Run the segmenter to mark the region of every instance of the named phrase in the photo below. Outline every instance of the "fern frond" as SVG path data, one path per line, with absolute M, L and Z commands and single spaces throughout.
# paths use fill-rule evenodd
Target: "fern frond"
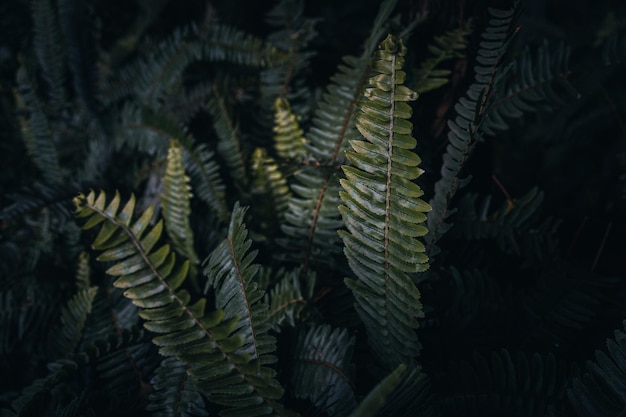
M 571 387 L 568 388 L 567 393 L 570 403 L 578 416 L 583 417 L 616 416 L 623 414 L 626 404 L 626 333 L 620 329 L 615 331 L 613 339 L 607 339 L 607 347 L 606 351 L 595 350 L 595 361 L 587 361 L 587 370 L 581 377 L 573 379 Z M 622 324 L 626 329 L 626 321 Z
M 350 417 L 374 417 L 378 415 L 378 411 L 384 406 L 388 396 L 389 396 L 401 382 L 406 370 L 406 364 L 399 364 L 397 368 L 388 375 L 374 387 L 351 414 Z
M 312 326 L 307 329 L 301 329 L 296 344 L 294 363 L 291 375 L 291 392 L 298 398 L 310 400 L 317 408 L 332 416 L 346 416 L 356 405 L 353 389 L 353 376 L 354 370 L 352 360 L 355 338 L 351 337 L 346 329 L 333 329 L 328 324 L 318 326 Z
M 266 218 L 274 218 L 278 220 L 282 219 L 286 211 L 291 194 L 285 178 L 281 172 L 277 162 L 271 157 L 267 155 L 267 151 L 262 148 L 257 148 L 254 152 L 252 158 L 252 169 L 254 177 L 251 191 L 253 196 L 258 197 L 256 200 L 262 202 L 262 211 L 267 214 Z
M 234 408 L 222 411 L 222 415 L 283 415 L 285 409 L 275 401 L 282 396 L 282 388 L 274 377 L 275 371 L 263 365 L 273 362 L 274 339 L 265 333 L 270 327 L 266 320 L 267 306 L 257 302 L 264 296 L 252 280 L 258 267 L 250 266 L 255 253 L 246 253 L 251 243 L 246 238 L 247 232 L 241 223 L 244 211 L 236 206 L 230 223 L 229 236 L 209 258 L 209 282 L 216 285 L 217 303 L 225 309 L 205 314 L 205 298 L 190 305 L 190 294 L 185 290 L 180 288 L 188 274 L 189 260 L 179 264 L 169 245 L 157 245 L 163 231 L 163 222 L 159 221 L 153 228 L 148 229 L 148 224 L 153 215 L 153 209 L 149 208 L 136 220 L 132 221 L 135 203 L 134 196 L 120 209 L 121 199 L 118 193 L 107 205 L 105 193 L 90 192 L 87 196 L 81 195 L 75 198 L 76 215 L 87 220 L 83 228 L 88 229 L 103 224 L 93 244 L 94 249 L 104 251 L 97 260 L 117 262 L 106 271 L 110 275 L 120 277 L 113 283 L 116 287 L 125 288 L 124 295 L 140 308 L 145 328 L 159 335 L 153 339 L 163 356 L 176 356 L 180 361 L 191 364 L 189 371 L 210 401 Z
M 50 0 L 37 0 L 32 3 L 32 12 L 34 27 L 34 38 L 33 43 L 41 73 L 47 84 L 49 101 L 54 112 L 58 115 L 67 104 L 65 54 L 66 50 L 63 46 L 62 38 L 56 11 L 53 7 Z
M 615 33 L 608 37 L 602 44 L 602 61 L 606 66 L 619 65 L 626 61 L 626 32 L 622 31 L 621 32 Z
M 438 69 L 437 67 L 447 60 L 463 58 L 463 54 L 467 46 L 467 38 L 472 30 L 472 22 L 468 21 L 463 23 L 459 28 L 449 31 L 440 36 L 436 37 L 433 42 L 428 47 L 429 52 L 434 55 L 422 62 L 416 72 L 413 90 L 420 94 L 434 90 L 448 83 L 451 71 L 446 69 Z
M 370 70 L 370 57 L 383 34 L 385 25 L 396 4 L 396 0 L 386 0 L 381 5 L 369 37 L 366 41 L 363 54 L 358 58 L 346 56 L 323 95 L 314 115 L 311 128 L 305 136 L 308 140 L 307 149 L 313 161 L 330 168 L 329 170 L 303 169 L 295 174 L 295 180 L 292 186 L 294 196 L 290 201 L 283 232 L 289 237 L 286 241 L 285 246 L 297 251 L 296 257 L 303 265 L 302 276 L 306 278 L 312 261 L 327 262 L 329 255 L 340 253 L 337 231 L 343 226 L 337 208 L 341 203 L 338 194 L 340 188 L 338 175 L 334 168 L 344 160 L 343 153 L 348 144 L 348 139 L 358 135 L 354 123 L 354 115 L 357 103 L 365 88 Z
M 310 275 L 306 282 L 307 287 L 302 290 L 299 278 L 300 273 L 299 268 L 293 270 L 286 275 L 278 282 L 274 286 L 268 294 L 267 292 L 265 302 L 271 306 L 268 313 L 270 322 L 274 331 L 279 332 L 283 326 L 287 325 L 292 327 L 296 327 L 296 322 L 302 319 L 303 314 L 313 296 L 315 285 L 315 274 Z
M 186 417 L 207 416 L 209 415 L 205 407 L 204 400 L 198 387 L 194 385 L 194 381 L 187 373 L 188 365 L 173 357 L 168 357 L 163 360 L 160 365 L 151 381 L 154 393 L 150 395 L 150 402 L 146 407 L 147 411 L 152 411 L 152 417 L 162 417 L 175 416 Z
M 404 417 L 407 409 L 421 417 L 435 417 L 439 415 L 435 412 L 433 396 L 430 392 L 430 383 L 426 374 L 422 371 L 421 366 L 417 366 L 403 373 L 401 381 L 396 386 L 394 390 L 387 396 L 386 401 L 379 413 L 380 416 L 391 417 Z
M 199 261 L 194 248 L 194 242 L 193 231 L 190 224 L 190 216 L 191 210 L 190 201 L 192 196 L 191 189 L 183 164 L 182 147 L 178 141 L 172 140 L 168 152 L 166 172 L 163 178 L 163 192 L 161 196 L 162 215 L 165 222 L 165 227 L 169 237 L 172 241 L 174 250 L 182 256 L 190 261 L 192 265 L 198 264 Z
M 14 91 L 17 111 L 28 114 L 28 118 L 19 116 L 19 121 L 23 140 L 29 155 L 41 173 L 45 181 L 52 184 L 60 184 L 63 178 L 63 174 L 60 166 L 58 153 L 48 118 L 44 110 L 43 104 L 37 96 L 34 82 L 29 75 L 26 67 L 22 66 L 17 70 L 17 87 Z
M 298 159 L 303 158 L 306 152 L 305 148 L 306 140 L 303 135 L 303 131 L 299 125 L 297 116 L 292 112 L 289 103 L 286 99 L 280 97 L 275 100 L 274 107 L 275 112 L 273 132 L 275 133 L 274 138 L 274 146 L 278 155 L 285 159 Z
M 63 356 L 75 351 L 82 337 L 82 333 L 86 320 L 92 309 L 93 301 L 98 291 L 98 287 L 93 286 L 79 291 L 72 297 L 62 309 L 60 325 L 52 334 L 52 344 L 58 356 Z
M 413 181 L 423 172 L 418 166 L 420 159 L 412 150 L 417 144 L 412 136 L 411 107 L 405 102 L 416 99 L 417 94 L 404 86 L 405 74 L 402 70 L 406 49 L 401 41 L 390 35 L 383 41 L 372 65 L 378 74 L 370 79 L 371 87 L 365 91 L 366 100 L 359 103 L 357 127 L 366 141 L 350 140 L 353 151 L 346 152 L 346 156 L 353 166 L 342 166 L 347 179 L 342 179 L 340 196 L 344 204 L 339 208 L 348 231 L 340 231 L 348 261 L 358 280 L 347 279 L 346 283 L 352 289 L 357 301 L 356 307 L 368 331 L 368 339 L 375 352 L 388 368 L 395 369 L 399 363 L 411 364 L 421 349 L 414 331 L 418 326 L 418 318 L 423 316 L 418 289 L 406 273 L 427 270 L 427 258 L 424 254 L 424 245 L 415 238 L 427 234 L 427 229 L 420 224 L 426 220 L 425 213 L 431 209 L 420 197 L 424 193 Z
M 499 131 L 507 130 L 509 126 L 509 121 L 521 118 L 525 113 L 540 111 L 551 111 L 563 105 L 569 99 L 581 97 L 567 78 L 570 74 L 569 65 L 570 50 L 563 43 L 553 48 L 546 41 L 539 46 L 534 55 L 527 47 L 516 62 L 516 66 L 508 72 L 505 77 L 496 83 L 490 95 L 487 99 L 490 103 L 479 125 L 479 129 L 487 135 L 494 135 Z
M 503 56 L 506 52 L 506 46 L 510 41 L 515 14 L 513 9 L 505 11 L 490 8 L 491 19 L 488 26 L 483 33 L 477 53 L 477 60 L 475 80 L 454 107 L 457 115 L 453 120 L 448 120 L 448 142 L 441 169 L 441 178 L 434 184 L 434 195 L 429 203 L 433 209 L 427 216 L 427 226 L 429 233 L 425 238 L 427 253 L 431 259 L 440 251 L 436 243 L 452 226 L 446 221 L 455 211 L 449 204 L 459 189 L 467 185 L 472 177 L 462 178 L 462 171 L 473 150 L 477 140 L 477 128 L 483 115 L 487 109 L 485 105 L 485 98 L 501 73 L 506 71 L 501 65 Z
M 225 100 L 223 93 L 216 83 L 214 84 L 207 105 L 208 110 L 213 118 L 213 127 L 219 139 L 217 150 L 219 154 L 225 162 L 231 176 L 236 184 L 241 190 L 245 190 L 248 184 L 247 159 L 242 146 L 239 128 L 232 116 L 232 109 L 229 109 Z

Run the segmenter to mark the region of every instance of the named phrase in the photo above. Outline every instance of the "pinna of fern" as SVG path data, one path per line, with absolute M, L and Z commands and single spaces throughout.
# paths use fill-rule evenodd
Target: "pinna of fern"
M 420 159 L 413 151 L 417 141 L 412 137 L 411 108 L 406 102 L 417 98 L 417 94 L 404 86 L 406 75 L 402 69 L 406 48 L 401 39 L 389 35 L 380 45 L 372 64 L 375 75 L 370 78 L 370 87 L 365 90 L 364 98 L 359 104 L 356 125 L 365 140 L 350 140 L 352 151 L 347 151 L 346 156 L 351 165 L 342 166 L 346 178 L 341 180 L 340 196 L 344 204 L 339 207 L 347 231 L 339 232 L 345 246 L 344 250 L 350 266 L 359 280 L 346 279 L 346 283 L 352 290 L 357 301 L 355 306 L 367 329 L 369 344 L 388 369 L 394 369 L 399 363 L 413 364 L 421 348 L 415 332 L 418 326 L 418 318 L 423 316 L 419 291 L 407 273 L 424 271 L 428 266 L 424 246 L 417 238 L 426 234 L 427 230 L 422 224 L 431 207 L 420 198 L 424 193 L 414 181 L 423 172 L 418 166 Z

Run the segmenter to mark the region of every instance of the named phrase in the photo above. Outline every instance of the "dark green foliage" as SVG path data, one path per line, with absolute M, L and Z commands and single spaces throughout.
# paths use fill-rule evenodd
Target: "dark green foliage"
M 624 75 L 626 8 L 618 2 L 506 1 L 495 4 L 483 1 L 330 0 L 189 1 L 183 6 L 171 0 L 38 0 L 0 3 L 0 125 L 0 415 L 85 417 L 202 416 L 437 416 L 619 416 L 625 408 L 625 296 L 622 237 L 626 231 L 626 88 Z

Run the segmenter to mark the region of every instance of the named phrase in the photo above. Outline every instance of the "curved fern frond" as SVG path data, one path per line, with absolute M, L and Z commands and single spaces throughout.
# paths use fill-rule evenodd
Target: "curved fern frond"
M 595 361 L 587 361 L 587 371 L 579 378 L 575 378 L 567 392 L 570 403 L 578 416 L 582 417 L 621 416 L 626 408 L 626 333 L 620 329 L 615 331 L 614 339 L 607 339 L 607 352 L 598 350 L 595 353 Z M 626 321 L 622 324 L 626 330 Z
M 252 195 L 262 197 L 259 199 L 265 208 L 268 215 L 277 219 L 281 219 L 286 211 L 291 194 L 285 178 L 281 172 L 277 162 L 271 157 L 267 155 L 267 151 L 262 148 L 257 148 L 254 152 L 252 158 L 252 168 L 254 176 L 252 187 Z
M 426 235 L 427 229 L 421 225 L 426 219 L 425 213 L 431 209 L 421 198 L 423 191 L 413 181 L 424 172 L 418 166 L 421 160 L 412 150 L 416 145 L 416 140 L 412 137 L 411 108 L 406 102 L 417 98 L 417 94 L 404 86 L 405 74 L 402 70 L 406 49 L 401 40 L 389 35 L 381 44 L 372 66 L 379 73 L 370 79 L 371 87 L 365 91 L 365 100 L 359 103 L 357 127 L 366 141 L 356 140 L 349 141 L 354 151 L 346 151 L 346 157 L 354 166 L 342 166 L 347 179 L 342 179 L 340 196 L 344 204 L 339 208 L 348 232 L 340 231 L 349 265 L 359 280 L 345 279 L 357 299 L 356 307 L 367 329 L 369 342 L 378 356 L 389 369 L 395 369 L 399 363 L 411 364 L 416 359 L 420 348 L 415 332 L 418 326 L 418 318 L 423 317 L 419 291 L 406 272 L 423 272 L 428 266 L 423 244 L 415 238 Z
M 297 260 L 303 264 L 302 276 L 307 277 L 312 261 L 328 262 L 328 254 L 336 254 L 340 252 L 338 237 L 336 231 L 342 227 L 342 223 L 337 208 L 341 202 L 338 196 L 339 188 L 339 177 L 335 169 L 337 165 L 343 162 L 345 150 L 348 144 L 348 139 L 358 135 L 354 123 L 356 104 L 363 92 L 369 76 L 371 55 L 384 32 L 387 21 L 396 4 L 396 0 L 386 0 L 381 5 L 369 37 L 366 41 L 363 53 L 359 58 L 345 57 L 324 93 L 313 118 L 311 127 L 305 136 L 308 140 L 307 149 L 314 162 L 332 168 L 328 170 L 304 169 L 295 174 L 295 180 L 292 186 L 294 196 L 290 201 L 286 221 L 282 229 L 289 238 L 285 246 L 297 251 Z
M 291 110 L 289 103 L 286 99 L 280 97 L 275 100 L 274 107 L 275 112 L 273 132 L 275 133 L 274 138 L 274 146 L 278 155 L 285 159 L 298 159 L 303 158 L 306 152 L 305 148 L 306 140 L 303 135 L 303 130 L 300 128 L 297 117 Z
M 19 116 L 19 121 L 23 139 L 29 155 L 47 183 L 58 184 L 62 183 L 63 176 L 59 161 L 58 152 L 56 148 L 48 116 L 45 114 L 43 104 L 37 96 L 34 83 L 30 78 L 26 68 L 22 65 L 17 72 L 17 87 L 14 91 L 17 110 L 28 115 L 28 118 Z
M 380 416 L 391 417 L 404 417 L 406 414 L 406 410 L 410 410 L 414 414 L 421 417 L 434 417 L 440 415 L 435 412 L 433 396 L 430 392 L 430 382 L 426 374 L 422 371 L 421 366 L 417 366 L 403 373 L 402 378 L 393 391 L 388 394 L 386 401 L 379 413 Z
M 452 226 L 446 221 L 456 211 L 450 207 L 450 202 L 459 189 L 467 185 L 472 177 L 462 178 L 462 171 L 473 150 L 477 140 L 477 130 L 481 119 L 487 108 L 485 104 L 485 99 L 496 80 L 506 69 L 501 67 L 502 58 L 506 51 L 506 44 L 510 41 L 515 14 L 513 9 L 505 11 L 489 8 L 491 19 L 488 26 L 483 33 L 477 54 L 475 70 L 475 80 L 454 107 L 457 115 L 453 120 L 448 120 L 448 142 L 441 169 L 441 178 L 434 184 L 434 195 L 429 204 L 434 209 L 427 215 L 427 225 L 429 233 L 425 238 L 427 253 L 431 259 L 440 251 L 436 243 Z
M 459 28 L 449 31 L 440 36 L 436 37 L 433 42 L 428 47 L 429 52 L 434 55 L 421 63 L 415 74 L 415 80 L 413 90 L 420 94 L 434 90 L 448 83 L 451 71 L 447 69 L 438 69 L 437 67 L 447 60 L 463 58 L 463 54 L 467 46 L 467 38 L 472 30 L 472 22 L 468 21 L 463 23 Z
M 190 261 L 192 265 L 198 264 L 199 260 L 195 252 L 193 232 L 189 219 L 191 211 L 190 201 L 192 196 L 191 189 L 183 164 L 182 147 L 178 141 L 172 140 L 168 151 L 166 172 L 163 178 L 163 191 L 161 195 L 162 216 L 165 222 L 165 227 L 169 237 L 172 241 L 174 250 L 182 256 Z
M 146 407 L 147 411 L 152 411 L 152 417 L 167 417 L 171 416 L 190 417 L 200 417 L 209 415 L 205 407 L 204 400 L 198 387 L 194 384 L 194 380 L 187 373 L 188 365 L 173 357 L 169 357 L 164 359 L 152 378 L 151 383 L 154 393 L 149 396 L 150 402 Z
M 355 338 L 351 337 L 346 329 L 333 329 L 328 324 L 319 326 L 312 326 L 308 329 L 301 329 L 296 345 L 294 361 L 291 376 L 291 391 L 297 398 L 310 400 L 317 407 L 330 416 L 344 416 L 354 409 L 356 402 L 353 390 L 353 370 L 352 360 Z
M 163 229 L 163 222 L 159 221 L 149 230 L 148 225 L 153 215 L 153 208 L 149 207 L 139 218 L 133 221 L 135 202 L 133 195 L 121 210 L 121 199 L 118 193 L 107 205 L 105 193 L 91 192 L 87 195 L 80 195 L 74 199 L 77 217 L 86 218 L 84 230 L 102 225 L 92 247 L 103 252 L 97 260 L 116 262 L 106 271 L 110 275 L 118 277 L 114 283 L 116 287 L 125 289 L 124 295 L 140 308 L 139 314 L 145 321 L 143 327 L 159 335 L 152 339 L 163 356 L 176 356 L 181 362 L 190 363 L 189 374 L 193 376 L 209 401 L 233 408 L 225 410 L 220 415 L 283 415 L 287 413 L 277 400 L 282 396 L 282 388 L 274 377 L 275 371 L 262 365 L 273 362 L 274 339 L 264 333 L 270 328 L 265 316 L 268 306 L 257 302 L 263 295 L 251 280 L 258 267 L 250 266 L 255 254 L 246 252 L 251 243 L 245 239 L 247 233 L 242 225 L 243 210 L 235 207 L 228 237 L 210 258 L 211 274 L 209 282 L 224 285 L 215 289 L 219 294 L 218 303 L 226 309 L 205 313 L 206 299 L 201 299 L 190 305 L 190 294 L 181 287 L 188 274 L 189 261 L 178 263 L 169 245 L 158 245 Z M 240 319 L 240 313 L 249 313 Z M 231 314 L 228 319 L 224 319 L 225 314 Z M 242 288 L 244 282 L 250 286 Z
M 399 364 L 397 368 L 388 375 L 374 387 L 351 414 L 350 417 L 374 417 L 378 415 L 378 411 L 384 406 L 388 396 L 392 393 L 402 380 L 403 375 L 405 374 L 406 368 L 406 364 Z

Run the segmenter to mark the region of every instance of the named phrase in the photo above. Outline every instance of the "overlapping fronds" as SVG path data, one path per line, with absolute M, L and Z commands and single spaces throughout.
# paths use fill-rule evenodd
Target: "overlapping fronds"
M 418 318 L 422 316 L 419 291 L 406 272 L 423 272 L 428 266 L 423 244 L 416 238 L 426 234 L 427 230 L 422 224 L 426 219 L 425 213 L 431 209 L 421 198 L 423 192 L 413 181 L 423 172 L 418 166 L 421 160 L 413 151 L 417 141 L 412 137 L 411 108 L 406 102 L 417 98 L 417 94 L 404 86 L 405 74 L 402 70 L 406 49 L 402 41 L 390 35 L 381 44 L 372 65 L 377 74 L 370 79 L 371 87 L 365 91 L 365 99 L 358 104 L 357 127 L 365 140 L 350 140 L 353 151 L 347 151 L 346 155 L 351 164 L 342 167 L 347 179 L 341 179 L 341 198 L 344 204 L 338 208 L 348 231 L 339 231 L 345 246 L 344 250 L 350 265 L 358 280 L 347 279 L 346 283 L 352 289 L 357 301 L 356 307 L 367 329 L 370 345 L 388 369 L 395 369 L 399 363 L 411 364 L 416 359 L 420 348 L 415 331 L 418 326 Z
M 536 353 L 531 355 L 522 352 L 510 353 L 506 348 L 494 352 L 487 358 L 477 353 L 473 354 L 473 363 L 461 362 L 452 362 L 450 368 L 450 374 L 446 382 L 449 393 L 441 399 L 440 405 L 444 415 L 449 416 L 487 415 L 528 416 L 542 417 L 549 413 L 549 406 L 555 400 L 564 395 L 568 373 L 552 354 L 542 355 Z
M 46 394 L 50 394 L 53 388 L 57 388 L 77 377 L 77 375 L 85 366 L 96 363 L 101 359 L 110 354 L 145 341 L 145 333 L 136 328 L 132 331 L 124 330 L 117 335 L 112 333 L 107 339 L 98 341 L 77 353 L 70 354 L 63 358 L 48 364 L 48 376 L 35 380 L 32 384 L 21 391 L 20 396 L 11 403 L 11 409 L 1 409 L 2 417 L 16 417 L 20 415 L 27 415 L 35 409 Z
M 286 159 L 296 159 L 303 158 L 306 152 L 305 148 L 306 140 L 303 135 L 303 131 L 300 127 L 298 121 L 298 116 L 292 112 L 289 102 L 285 98 L 279 97 L 274 104 L 274 125 L 273 129 L 274 135 L 274 147 L 279 156 Z
M 573 379 L 572 385 L 568 389 L 567 393 L 569 400 L 578 416 L 583 417 L 620 416 L 626 407 L 626 333 L 620 329 L 615 331 L 613 339 L 607 339 L 606 350 L 595 350 L 595 360 L 587 362 L 587 370 L 581 377 Z M 623 326 L 626 328 L 626 321 Z
M 188 177 L 183 166 L 182 147 L 178 141 L 173 140 L 170 144 L 167 159 L 167 165 L 165 173 L 163 177 L 163 191 L 160 198 L 162 210 L 162 215 L 165 222 L 165 227 L 169 237 L 172 242 L 174 250 L 193 264 L 198 264 L 199 260 L 195 252 L 193 232 L 190 222 L 191 207 L 190 202 L 192 195 Z
M 463 23 L 459 28 L 451 30 L 435 38 L 432 44 L 428 45 L 428 50 L 433 56 L 423 61 L 416 71 L 413 89 L 419 94 L 434 90 L 448 83 L 451 72 L 449 69 L 445 69 L 438 68 L 444 62 L 450 60 L 463 58 L 465 50 L 467 47 L 467 38 L 472 30 L 472 22 L 468 21 Z
M 284 56 L 272 46 L 255 37 L 228 25 L 215 24 L 199 28 L 195 25 L 189 25 L 175 30 L 172 35 L 154 46 L 153 50 L 145 56 L 141 57 L 119 72 L 115 79 L 107 81 L 102 89 L 104 103 L 109 104 L 128 96 L 134 96 L 143 103 L 156 109 L 160 108 L 160 104 L 166 96 L 181 88 L 182 74 L 187 67 L 194 62 L 203 61 L 224 61 L 248 66 L 263 67 L 282 60 Z
M 296 323 L 303 319 L 305 314 L 305 310 L 313 298 L 313 294 L 315 286 L 315 274 L 311 274 L 306 282 L 306 288 L 302 288 L 299 278 L 300 272 L 298 268 L 291 271 L 275 284 L 273 288 L 266 295 L 266 303 L 270 305 L 269 314 L 269 320 L 272 324 L 274 331 L 280 332 L 281 327 L 286 326 L 296 326 Z
M 570 74 L 569 66 L 570 50 L 562 43 L 553 48 L 545 40 L 533 53 L 530 49 L 526 48 L 505 77 L 497 82 L 488 99 L 488 108 L 481 120 L 478 128 L 487 135 L 493 135 L 498 131 L 508 130 L 510 121 L 521 118 L 525 113 L 541 111 L 548 112 L 560 107 L 569 99 L 579 98 L 580 94 L 575 90 L 568 78 Z
M 160 365 L 151 381 L 154 391 L 150 396 L 150 402 L 146 407 L 147 411 L 152 411 L 152 417 L 166 417 L 170 416 L 191 417 L 200 417 L 209 415 L 205 407 L 204 400 L 198 388 L 194 383 L 194 379 L 187 374 L 188 365 L 173 357 L 168 357 L 163 360 Z
M 189 152 L 184 152 L 184 159 L 187 171 L 191 179 L 196 195 L 213 209 L 220 220 L 224 221 L 228 216 L 228 210 L 226 206 L 225 186 L 224 186 L 220 176 L 219 167 L 214 158 L 214 152 L 210 151 L 204 143 L 196 146 Z
M 450 229 L 451 224 L 446 221 L 456 211 L 449 204 L 459 189 L 467 185 L 471 177 L 462 178 L 462 169 L 473 151 L 477 138 L 477 127 L 486 109 L 484 101 L 501 70 L 502 59 L 506 51 L 506 43 L 510 41 L 515 14 L 513 9 L 505 11 L 490 8 L 491 19 L 483 34 L 477 53 L 475 71 L 475 80 L 454 107 L 457 114 L 454 120 L 449 120 L 448 144 L 444 155 L 441 170 L 442 177 L 434 185 L 434 195 L 430 202 L 433 209 L 427 216 L 427 225 L 429 232 L 425 239 L 427 253 L 431 258 L 439 252 L 436 242 Z
M 266 319 L 267 305 L 257 302 L 264 296 L 252 280 L 258 267 L 249 265 L 254 258 L 254 252 L 246 253 L 251 243 L 246 238 L 247 233 L 242 224 L 244 210 L 236 206 L 231 220 L 228 237 L 210 258 L 207 270 L 209 283 L 213 284 L 218 295 L 217 303 L 225 309 L 205 312 L 206 299 L 201 299 L 190 305 L 190 293 L 180 287 L 188 276 L 189 261 L 179 262 L 168 244 L 159 244 L 164 224 L 159 220 L 153 228 L 147 228 L 154 212 L 151 206 L 138 219 L 133 220 L 135 200 L 132 196 L 120 211 L 121 199 L 118 193 L 108 204 L 105 194 L 92 192 L 75 198 L 76 215 L 87 220 L 82 228 L 89 229 L 103 224 L 92 246 L 103 252 L 97 260 L 115 262 L 106 272 L 117 277 L 114 286 L 125 289 L 124 295 L 140 308 L 139 315 L 145 320 L 144 327 L 157 335 L 153 340 L 162 355 L 175 357 L 191 366 L 188 372 L 196 378 L 200 387 L 211 402 L 235 408 L 222 411 L 223 416 L 246 414 L 251 415 L 280 415 L 284 409 L 277 401 L 282 395 L 282 389 L 274 377 L 275 371 L 263 365 L 273 362 L 274 339 L 266 333 L 270 326 Z
M 37 96 L 35 85 L 28 72 L 26 67 L 21 66 L 17 73 L 17 87 L 14 92 L 17 109 L 29 116 L 19 118 L 22 136 L 28 152 L 32 160 L 41 172 L 42 177 L 47 183 L 57 184 L 62 182 L 63 176 L 59 161 L 58 153 L 49 121 L 44 109 L 44 105 Z
M 294 362 L 291 372 L 291 392 L 298 398 L 310 400 L 318 409 L 323 410 L 328 416 L 345 416 L 357 406 L 353 390 L 354 368 L 352 364 L 352 358 L 355 339 L 351 337 L 346 329 L 333 329 L 328 324 L 301 329 L 296 344 Z
M 339 174 L 334 168 L 344 160 L 343 153 L 348 144 L 348 139 L 359 135 L 353 123 L 356 104 L 363 92 L 368 79 L 371 55 L 384 33 L 386 23 L 396 4 L 396 0 L 386 0 L 381 5 L 369 37 L 365 42 L 363 54 L 359 58 L 345 57 L 337 72 L 331 79 L 331 83 L 323 94 L 314 115 L 311 128 L 305 136 L 309 141 L 306 148 L 312 159 L 328 169 L 303 169 L 296 174 L 292 189 L 295 195 L 290 201 L 283 230 L 288 237 L 285 246 L 297 250 L 296 258 L 305 265 L 302 271 L 303 276 L 307 276 L 312 260 L 323 262 L 328 260 L 328 255 L 339 252 L 339 244 L 336 231 L 343 226 L 337 208 L 341 202 L 338 196 L 339 188 Z
M 420 365 L 411 369 L 407 369 L 401 376 L 401 380 L 395 385 L 395 389 L 387 395 L 386 400 L 378 415 L 388 417 L 404 417 L 406 414 L 406 410 L 410 410 L 414 414 L 421 417 L 434 417 L 440 415 L 436 413 L 434 406 L 433 396 L 430 392 L 430 382 Z M 395 370 L 394 373 L 399 371 Z
M 286 179 L 282 173 L 278 164 L 267 152 L 264 148 L 257 148 L 252 155 L 252 168 L 253 178 L 251 191 L 253 196 L 257 197 L 255 205 L 259 207 L 266 214 L 266 218 L 272 218 L 277 222 L 282 219 L 286 211 L 291 193 L 287 183 Z

